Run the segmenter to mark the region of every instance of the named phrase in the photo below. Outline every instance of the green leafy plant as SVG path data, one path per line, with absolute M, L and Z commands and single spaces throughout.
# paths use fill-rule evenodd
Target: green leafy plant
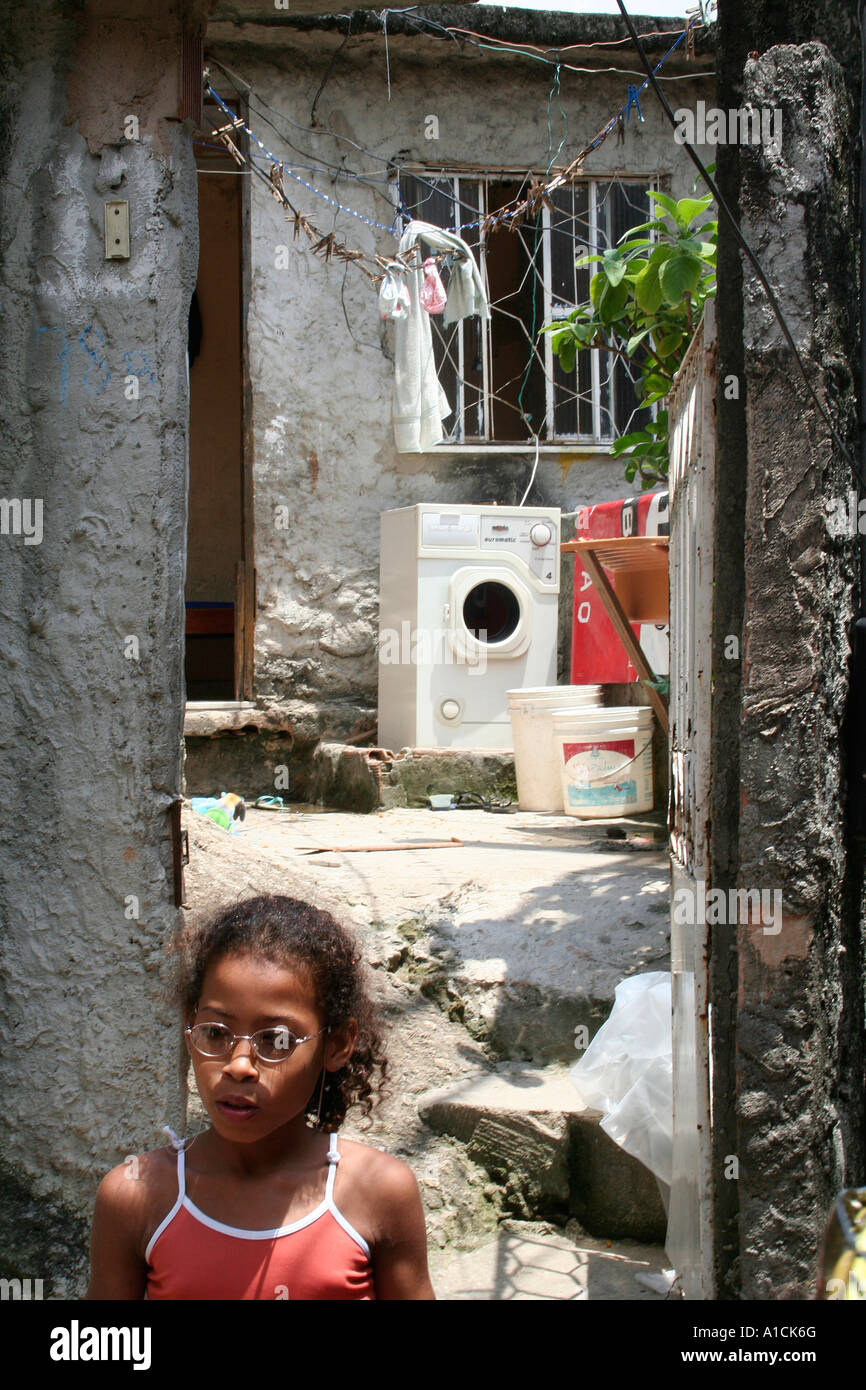
M 644 490 L 666 479 L 668 468 L 668 410 L 663 406 L 694 333 L 706 300 L 716 296 L 717 221 L 706 219 L 712 196 L 675 199 L 660 191 L 649 190 L 656 216 L 625 233 L 615 248 L 577 258 L 577 268 L 601 263 L 590 282 L 590 299 L 564 318 L 544 325 L 540 331 L 551 335 L 551 346 L 565 372 L 575 371 L 578 351 L 588 349 L 604 350 L 633 364 L 637 370 L 636 392 L 643 408 L 659 407 L 654 417 L 613 443 L 609 452 L 615 456 L 625 455 L 625 474 L 630 483 L 638 476 Z

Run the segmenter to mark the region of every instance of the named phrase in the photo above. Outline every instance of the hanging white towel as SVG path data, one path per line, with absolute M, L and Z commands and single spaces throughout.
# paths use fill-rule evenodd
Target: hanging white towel
M 430 319 L 422 304 L 421 291 L 424 279 L 424 269 L 420 267 L 406 272 L 405 283 L 409 292 L 410 306 L 406 318 L 395 320 L 395 376 L 393 398 L 393 414 L 396 449 L 402 453 L 424 452 L 445 438 L 441 422 L 453 412 L 436 374 Z M 449 299 L 443 316 L 446 322 L 452 322 L 468 313 L 478 313 L 489 319 L 490 312 L 480 275 L 469 248 L 458 235 L 421 221 L 411 221 L 403 233 L 399 245 L 399 253 L 409 252 L 422 239 L 434 250 L 453 251 L 459 256 L 458 265 L 465 267 L 460 276 L 460 289 L 450 318 L 451 285 L 455 285 L 455 267 L 449 287 Z M 472 289 L 467 289 L 466 274 Z

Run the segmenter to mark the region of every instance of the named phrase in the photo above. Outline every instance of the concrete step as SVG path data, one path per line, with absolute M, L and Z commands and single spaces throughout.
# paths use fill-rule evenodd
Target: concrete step
M 512 1063 L 485 1075 L 423 1094 L 418 1101 L 419 1114 L 434 1131 L 453 1136 L 465 1145 L 469 1157 L 484 1167 L 502 1188 L 506 1207 L 524 1219 L 548 1215 L 572 1215 L 591 1236 L 663 1243 L 666 1230 L 666 1218 L 656 1179 L 643 1165 L 622 1150 L 598 1127 L 602 1115 L 585 1107 L 565 1068 L 534 1068 Z
M 424 805 L 430 795 L 440 793 L 478 793 L 489 798 L 517 801 L 513 753 L 502 751 L 425 748 L 393 750 L 321 743 L 312 756 L 309 789 L 313 799 L 332 807 L 362 811 Z

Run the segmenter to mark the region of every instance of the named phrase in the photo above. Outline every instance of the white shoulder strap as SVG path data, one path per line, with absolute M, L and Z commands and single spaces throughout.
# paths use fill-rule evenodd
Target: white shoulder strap
M 178 1202 L 182 1200 L 185 1194 L 185 1148 L 192 1140 L 181 1139 L 169 1125 L 163 1125 L 163 1132 L 167 1134 L 177 1154 Z
M 331 1133 L 327 1159 L 329 1168 L 326 1186 L 326 1200 L 330 1206 L 333 1200 L 333 1191 L 336 1173 L 336 1167 L 340 1160 L 338 1145 L 338 1135 L 335 1130 Z

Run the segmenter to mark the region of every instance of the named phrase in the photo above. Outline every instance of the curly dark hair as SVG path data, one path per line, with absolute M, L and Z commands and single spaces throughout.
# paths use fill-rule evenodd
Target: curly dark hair
M 295 898 L 263 894 L 223 909 L 213 918 L 196 926 L 183 925 L 172 947 L 177 959 L 173 998 L 186 1016 L 197 1007 L 207 966 L 225 955 L 251 953 L 281 964 L 298 964 L 310 971 L 318 1006 L 328 1026 L 338 1027 L 353 1017 L 358 1025 L 358 1039 L 349 1061 L 336 1072 L 326 1072 L 319 1128 L 328 1131 L 339 1128 L 351 1106 L 358 1104 L 365 1118 L 379 1099 L 388 1073 L 381 1022 L 375 1005 L 368 992 L 358 948 L 348 931 L 328 912 Z M 317 1086 L 305 1112 L 315 1122 L 319 1091 Z

